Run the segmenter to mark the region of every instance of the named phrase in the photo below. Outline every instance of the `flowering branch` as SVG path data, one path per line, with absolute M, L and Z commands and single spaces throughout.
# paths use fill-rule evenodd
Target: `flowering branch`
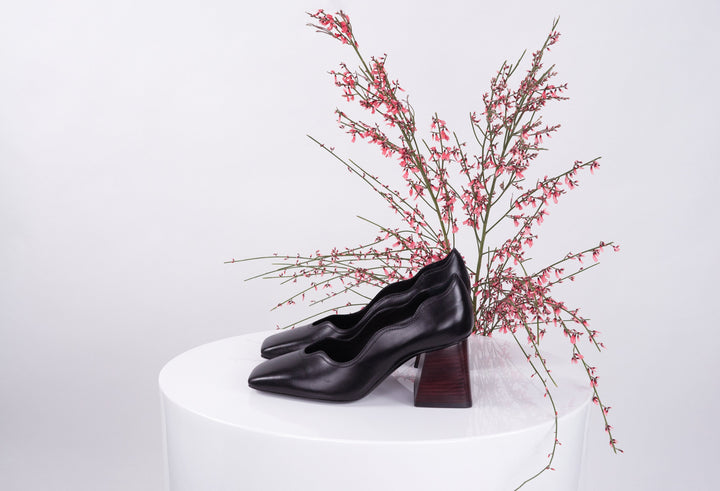
M 511 333 L 544 386 L 555 415 L 556 436 L 546 469 L 550 468 L 557 444 L 557 413 L 548 382 L 555 383 L 542 355 L 542 340 L 548 326 L 560 329 L 570 342 L 573 363 L 581 362 L 593 391 L 593 401 L 600 406 L 612 450 L 619 451 L 606 418 L 609 407 L 602 404 L 598 394 L 596 369 L 587 364 L 578 342 L 584 336 L 598 350 L 604 349 L 596 331 L 589 329 L 589 320 L 551 294 L 554 286 L 594 267 L 605 248 L 620 249 L 612 242 L 600 242 L 577 253 L 569 252 L 545 267 L 531 271 L 527 252 L 538 239 L 538 228 L 561 197 L 580 186 L 580 176 L 598 169 L 600 157 L 585 161 L 577 160 L 564 172 L 536 179 L 532 185 L 527 176 L 547 140 L 560 128 L 559 124 L 544 124 L 541 112 L 549 102 L 568 100 L 563 94 L 568 85 L 555 83 L 554 65 L 544 69 L 544 56 L 559 39 L 556 18 L 540 49 L 532 53 L 529 67 L 516 85 L 512 83 L 526 52 L 514 63 L 504 62 L 490 82 L 490 90 L 483 95 L 483 111 L 469 113 L 471 131 L 477 147 L 473 153 L 436 113 L 431 118 L 427 140 L 419 136 L 414 111 L 398 81 L 391 78 L 386 69 L 387 55 L 366 58 L 360 50 L 348 16 L 341 11 L 331 15 L 320 10 L 310 15 L 312 27 L 350 47 L 358 65 L 353 70 L 345 62 L 329 73 L 346 104 L 357 103 L 366 120 L 348 110 L 335 109 L 338 125 L 354 142 L 359 139 L 377 147 L 383 157 L 398 162 L 405 189 L 393 189 L 352 159 L 345 159 L 310 135 L 310 139 L 366 184 L 389 205 L 402 224 L 393 228 L 359 217 L 376 229 L 376 237 L 366 245 L 301 256 L 272 256 L 276 268 L 259 276 L 295 283 L 298 279 L 310 280 L 310 285 L 276 305 L 290 305 L 312 293 L 321 298 L 309 299 L 311 305 L 323 303 L 347 292 L 367 300 L 361 289 L 367 286 L 378 287 L 410 277 L 420 268 L 445 256 L 454 246 L 458 233 L 472 233 L 476 246 L 476 259 L 470 270 L 476 334 Z M 511 223 L 517 230 L 507 238 L 497 237 L 501 224 Z M 525 347 L 517 338 L 521 332 L 528 337 Z M 583 259 L 592 256 L 592 264 L 585 265 Z M 531 359 L 539 360 L 539 369 Z

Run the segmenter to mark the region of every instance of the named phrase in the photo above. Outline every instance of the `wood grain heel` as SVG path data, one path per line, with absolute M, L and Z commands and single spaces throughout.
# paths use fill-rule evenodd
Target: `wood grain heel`
M 419 373 L 415 381 L 414 391 L 415 395 L 415 406 L 420 407 L 465 408 L 472 406 L 472 402 L 468 362 L 467 338 L 461 342 L 447 348 L 422 354 L 419 363 Z

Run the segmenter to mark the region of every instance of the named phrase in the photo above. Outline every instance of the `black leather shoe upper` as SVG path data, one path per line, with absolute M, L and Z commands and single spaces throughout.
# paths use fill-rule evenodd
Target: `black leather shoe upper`
M 250 386 L 259 390 L 307 398 L 335 401 L 353 401 L 364 396 L 405 361 L 421 353 L 443 348 L 460 342 L 472 332 L 474 318 L 470 294 L 465 284 L 455 274 L 448 281 L 419 292 L 412 300 L 401 306 L 388 307 L 377 312 L 363 327 L 352 335 L 341 338 L 326 337 L 306 347 L 263 362 L 254 369 L 248 380 Z
M 352 336 L 355 331 L 362 328 L 378 311 L 392 306 L 398 306 L 408 302 L 418 293 L 443 283 L 449 279 L 453 274 L 457 275 L 468 290 L 470 285 L 469 277 L 461 254 L 454 248 L 444 259 L 428 265 L 423 268 L 412 278 L 394 283 L 385 287 L 364 307 L 359 311 L 349 314 L 338 314 L 325 317 L 312 323 L 284 331 L 270 336 L 264 340 L 261 349 L 261 355 L 265 358 L 273 358 L 292 351 L 300 350 L 317 341 L 327 337 L 341 337 Z

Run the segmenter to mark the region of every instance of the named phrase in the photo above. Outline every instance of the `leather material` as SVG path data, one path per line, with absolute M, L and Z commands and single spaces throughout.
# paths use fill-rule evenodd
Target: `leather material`
M 471 298 L 466 285 L 455 274 L 443 284 L 422 292 L 402 307 L 385 309 L 373 317 L 364 328 L 349 338 L 325 338 L 306 347 L 263 362 L 254 369 L 248 380 L 250 387 L 263 391 L 313 399 L 333 401 L 352 401 L 364 397 L 404 362 L 418 354 L 443 348 L 459 343 L 471 334 L 474 322 Z
M 270 359 L 292 351 L 300 350 L 321 339 L 328 337 L 342 337 L 351 336 L 371 319 L 378 311 L 406 303 L 419 293 L 446 281 L 454 274 L 459 277 L 469 291 L 470 285 L 468 273 L 461 255 L 454 248 L 444 259 L 428 265 L 423 268 L 412 278 L 394 283 L 384 287 L 362 310 L 349 314 L 340 314 L 328 316 L 310 324 L 301 326 L 272 335 L 265 339 L 261 348 L 261 356 Z

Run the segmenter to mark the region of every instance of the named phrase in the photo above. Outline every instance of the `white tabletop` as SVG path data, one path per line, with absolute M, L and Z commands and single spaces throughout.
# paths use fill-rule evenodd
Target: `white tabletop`
M 263 361 L 259 353 L 262 340 L 273 332 L 264 331 L 225 339 L 197 347 L 176 357 L 165 366 L 160 375 L 160 388 L 165 397 L 180 407 L 214 421 L 251 431 L 281 436 L 334 441 L 405 443 L 494 437 L 508 432 L 515 432 L 552 421 L 552 408 L 540 384 L 530 377 L 532 369 L 512 338 L 471 336 L 469 346 L 471 375 L 473 390 L 473 408 L 464 409 L 414 408 L 412 386 L 416 371 L 410 364 L 404 365 L 362 400 L 351 403 L 326 403 L 264 393 L 248 388 L 247 378 L 254 366 Z M 551 389 L 561 419 L 587 405 L 591 391 L 582 368 L 570 365 L 566 357 L 547 356 L 558 386 Z

